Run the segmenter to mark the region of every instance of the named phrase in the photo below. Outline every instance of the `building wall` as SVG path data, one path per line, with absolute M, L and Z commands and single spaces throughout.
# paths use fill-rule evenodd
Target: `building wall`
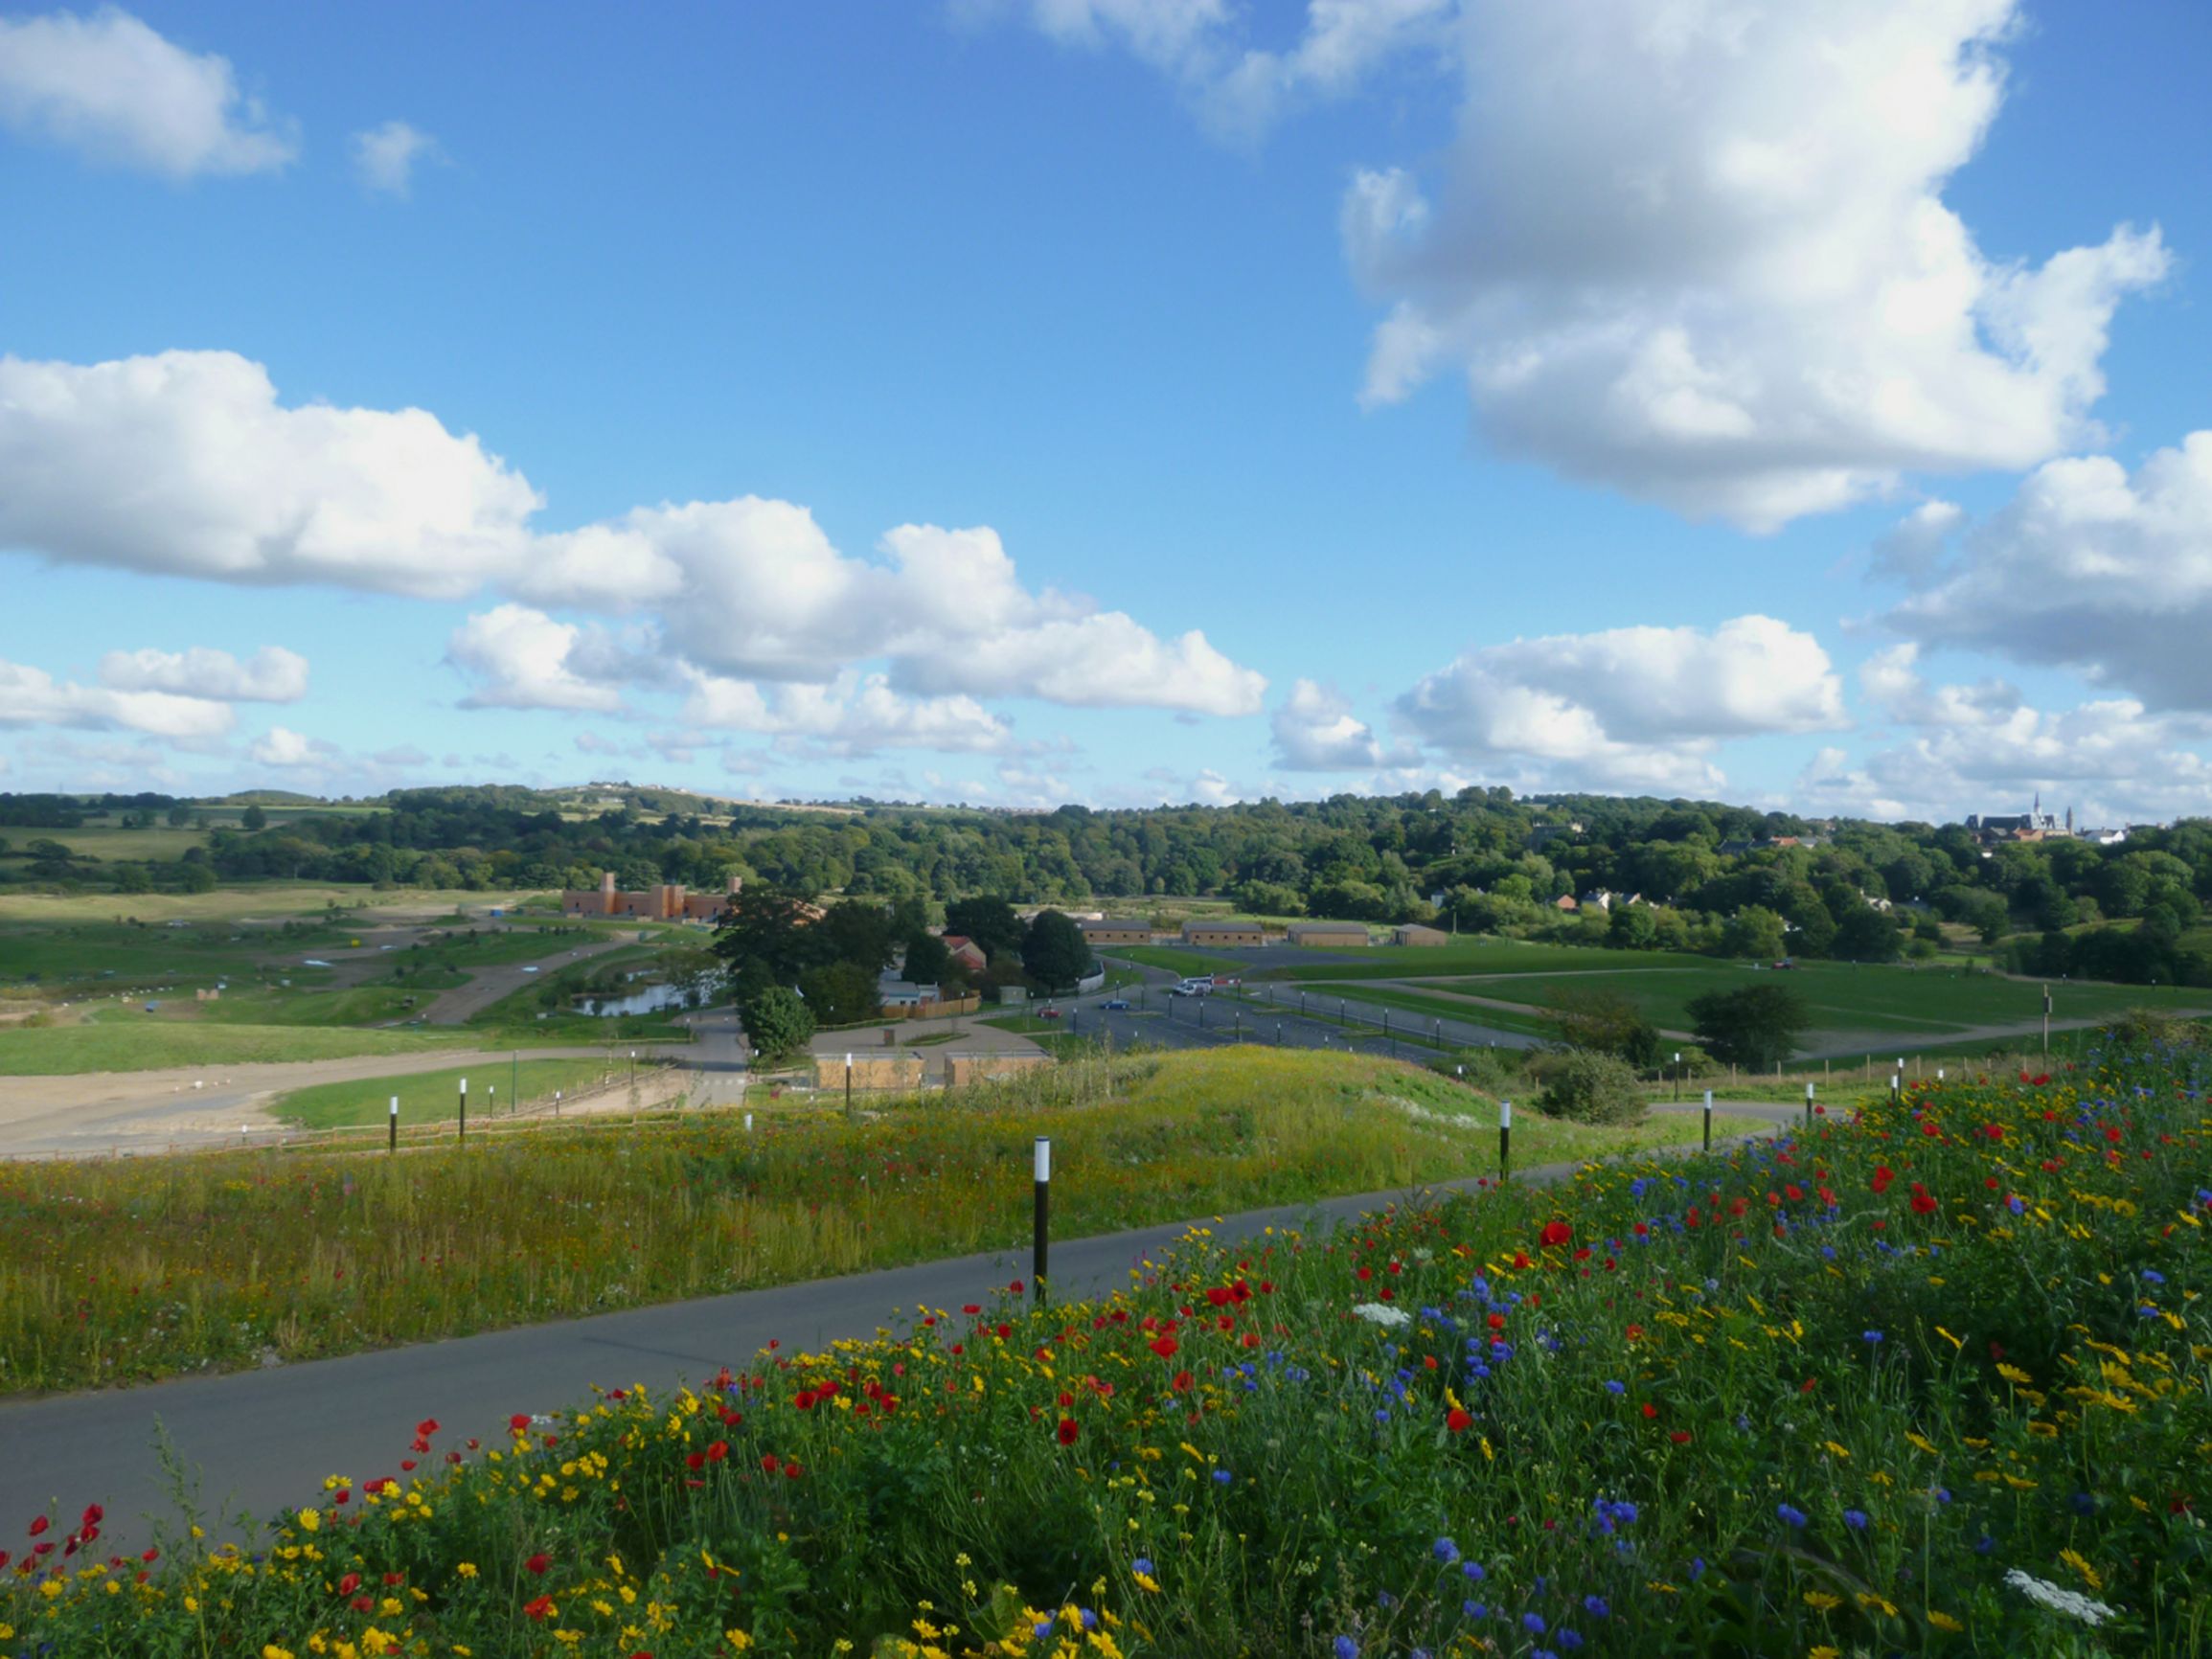
M 1186 923 L 1181 933 L 1184 943 L 1193 944 L 1257 945 L 1265 943 L 1264 929 L 1256 922 Z
M 1367 945 L 1371 940 L 1368 931 L 1363 925 L 1349 923 L 1300 923 L 1289 926 L 1288 937 L 1292 943 L 1304 945 Z
M 1108 920 L 1079 924 L 1086 942 L 1092 943 L 1138 944 L 1149 943 L 1153 934 L 1150 924 Z
M 1398 945 L 1414 946 L 1441 946 L 1448 943 L 1448 936 L 1443 930 L 1417 924 L 1401 925 L 1394 931 L 1393 940 Z

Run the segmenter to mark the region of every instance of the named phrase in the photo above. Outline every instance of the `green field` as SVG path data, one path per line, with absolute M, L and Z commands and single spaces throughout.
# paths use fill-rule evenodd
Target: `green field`
M 1203 974 L 1242 974 L 1249 971 L 1250 965 L 1230 957 L 1174 946 L 1120 945 L 1108 947 L 1097 953 L 1103 958 L 1119 959 L 1189 976 Z
M 175 861 L 190 848 L 205 843 L 204 833 L 192 828 L 124 829 L 112 826 L 89 826 L 74 829 L 51 830 L 0 826 L 0 837 L 10 840 L 19 852 L 34 840 L 49 840 L 67 847 L 74 855 L 103 860 L 149 860 Z
M 1715 968 L 1712 958 L 1668 952 L 1629 952 L 1578 945 L 1550 945 L 1485 937 L 1427 947 L 1371 946 L 1372 956 L 1356 962 L 1297 964 L 1257 971 L 1246 968 L 1246 976 L 1301 982 L 1371 979 L 1429 978 L 1464 974 L 1527 974 L 1583 970 L 1617 972 L 1631 963 L 1640 968 Z
M 206 894 L 78 894 L 0 893 L 0 921 L 72 922 L 135 917 L 145 921 L 188 920 L 224 920 L 309 916 L 334 907 L 351 915 L 403 914 L 419 918 L 449 914 L 460 903 L 477 918 L 493 906 L 512 909 L 528 894 L 467 893 L 412 888 L 371 891 L 363 887 L 274 881 L 219 888 Z M 33 832 L 8 832 L 10 840 L 29 840 Z
M 327 1059 L 367 1055 L 409 1055 L 480 1043 L 483 1034 L 461 1030 L 372 1031 L 314 1026 L 266 1026 L 187 1023 L 148 1020 L 138 1023 L 101 1023 L 34 1029 L 0 1030 L 0 1076 L 44 1076 L 231 1064 Z
M 1521 1006 L 1526 1014 L 1400 989 L 1381 990 L 1354 984 L 1330 985 L 1327 991 L 1421 1013 L 1542 1033 L 1545 998 L 1556 989 L 1602 989 L 1625 995 L 1663 1031 L 1688 1033 L 1692 1024 L 1687 1006 L 1697 995 L 1757 984 L 1784 984 L 1803 996 L 1815 1019 L 1802 1046 L 1816 1049 L 1846 1039 L 1880 1039 L 1882 1045 L 1915 1050 L 1950 1042 L 1976 1045 L 1961 1034 L 1984 1026 L 2018 1026 L 2041 1020 L 2042 984 L 1937 966 L 1916 968 L 1804 962 L 1785 974 L 1691 958 L 1689 969 L 1660 972 L 1621 967 L 1621 953 L 1586 952 L 1609 959 L 1616 971 L 1445 980 L 1434 987 Z M 2103 1018 L 2135 1006 L 2183 1011 L 2212 1008 L 2212 990 L 2059 982 L 2051 986 L 2054 1020 Z
M 522 1105 L 545 1101 L 557 1090 L 569 1094 L 626 1073 L 621 1066 L 612 1067 L 603 1054 L 588 1058 L 541 1060 L 420 1073 L 319 1085 L 283 1095 L 270 1108 L 273 1115 L 309 1130 L 387 1124 L 391 1098 L 399 1097 L 402 1126 L 453 1121 L 458 1117 L 459 1083 L 470 1078 L 470 1118 L 507 1116 Z

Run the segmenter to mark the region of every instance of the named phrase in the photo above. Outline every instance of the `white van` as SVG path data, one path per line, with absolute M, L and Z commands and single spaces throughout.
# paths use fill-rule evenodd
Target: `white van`
M 1211 977 L 1185 978 L 1170 988 L 1169 994 L 1173 996 L 1203 996 L 1212 994 L 1216 988 Z

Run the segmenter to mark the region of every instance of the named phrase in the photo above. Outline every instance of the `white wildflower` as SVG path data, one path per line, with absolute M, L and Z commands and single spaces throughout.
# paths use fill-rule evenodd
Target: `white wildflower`
M 2114 1609 L 2100 1602 L 2034 1577 L 2017 1568 L 2007 1570 L 2004 1581 L 2039 1604 L 2074 1617 L 2092 1626 L 2098 1625 L 2114 1615 Z
M 1411 1317 L 1402 1310 L 1381 1303 L 1363 1303 L 1354 1307 L 1351 1311 L 1358 1317 L 1384 1328 L 1402 1327 L 1411 1323 Z

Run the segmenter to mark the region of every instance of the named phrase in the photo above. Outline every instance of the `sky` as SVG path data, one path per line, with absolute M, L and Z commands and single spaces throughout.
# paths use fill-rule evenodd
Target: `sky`
M 1484 786 L 1708 797 L 1804 812 L 1937 820 L 2042 805 L 2095 827 L 2212 813 L 2212 9 L 2151 0 L 819 0 L 802 7 L 141 5 L 62 11 L 0 4 L 0 788 L 372 793 L 415 784 L 625 779 L 740 797 L 1111 807 Z

